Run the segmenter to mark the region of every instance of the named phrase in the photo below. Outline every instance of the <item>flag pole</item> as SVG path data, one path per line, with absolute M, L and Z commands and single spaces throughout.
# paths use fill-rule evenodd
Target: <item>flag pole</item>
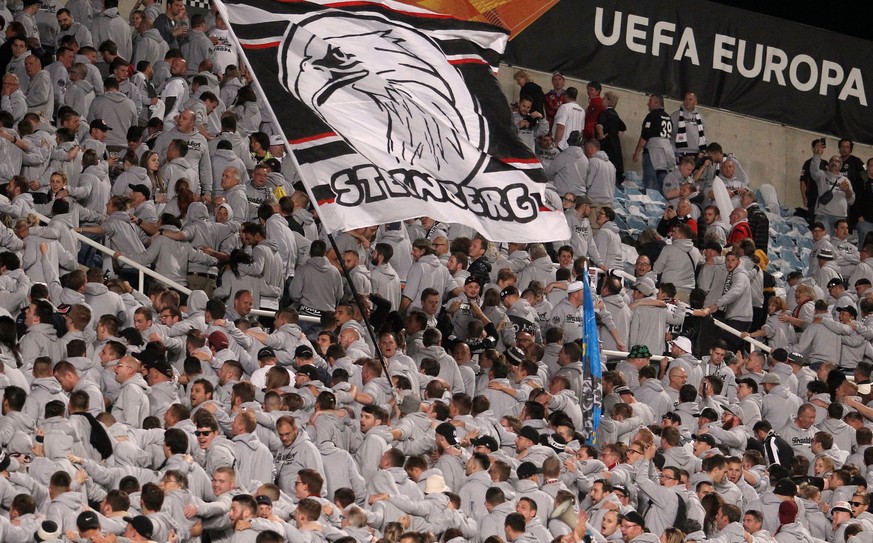
M 358 307 L 363 319 L 366 330 L 373 343 L 376 357 L 380 362 L 386 377 L 390 381 L 390 377 L 387 364 L 380 350 L 378 340 L 367 316 L 367 312 L 361 303 L 359 296 L 360 296 L 355 287 L 349 272 L 342 263 L 342 256 L 339 251 L 338 247 L 332 234 L 328 232 L 327 236 L 341 266 L 342 272 L 348 283 L 354 302 Z M 395 397 L 397 396 L 395 390 Z
M 229 20 L 228 12 L 221 0 L 214 0 L 219 12 L 227 24 L 228 33 L 239 52 L 254 85 L 269 113 L 271 120 L 282 136 L 286 153 L 291 159 L 297 171 L 301 172 L 302 170 L 295 154 L 292 150 L 270 102 L 266 97 L 260 82 L 254 74 L 254 70 Z M 390 381 L 387 364 L 382 354 L 366 313 L 360 303 L 357 292 L 349 274 L 342 265 L 343 274 L 348 282 L 355 302 L 361 310 L 363 320 L 374 346 L 375 353 L 381 364 L 386 378 Z M 332 234 L 327 232 L 328 239 L 338 258 L 342 258 Z M 312 202 L 318 202 L 307 183 L 302 183 Z M 398 394 L 392 385 L 396 399 Z

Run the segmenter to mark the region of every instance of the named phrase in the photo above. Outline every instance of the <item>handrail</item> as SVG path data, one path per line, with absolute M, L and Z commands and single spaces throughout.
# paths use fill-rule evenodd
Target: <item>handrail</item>
M 614 350 L 603 350 L 602 348 L 601 353 L 609 357 L 620 358 L 624 359 L 628 358 L 629 352 L 620 351 Z M 666 359 L 672 360 L 672 357 L 669 357 L 661 355 L 653 355 L 649 358 L 654 361 L 660 361 Z
M 188 288 L 159 273 L 124 256 L 120 255 L 117 260 L 137 270 L 140 274 L 139 291 L 144 294 L 144 283 L 142 276 L 147 275 L 186 295 L 190 295 L 192 291 Z M 71 232 L 77 240 L 89 246 L 110 256 L 114 255 L 115 251 L 102 244 L 91 239 L 76 231 L 71 229 Z M 252 309 L 250 313 L 258 316 L 269 317 L 273 317 L 276 312 L 257 309 Z M 300 320 L 310 322 L 320 322 L 319 318 L 306 316 L 300 316 Z M 40 213 L 33 211 L 40 221 L 46 224 L 51 220 Z
M 751 345 L 765 352 L 770 353 L 772 349 L 765 344 L 749 336 L 741 338 L 742 332 L 717 319 L 712 319 L 715 325 L 725 331 L 747 342 Z

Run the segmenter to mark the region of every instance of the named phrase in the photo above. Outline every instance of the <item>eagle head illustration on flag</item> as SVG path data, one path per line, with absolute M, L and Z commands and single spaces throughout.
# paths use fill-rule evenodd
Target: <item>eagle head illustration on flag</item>
M 463 21 L 389 0 L 370 2 L 242 0 L 218 3 L 245 56 L 258 87 L 283 132 L 302 179 L 327 230 L 333 232 L 424 216 L 470 226 L 491 240 L 530 242 L 569 239 L 569 230 L 557 196 L 548 192 L 540 162 L 512 131 L 509 106 L 493 74 L 507 41 L 507 31 L 487 24 Z

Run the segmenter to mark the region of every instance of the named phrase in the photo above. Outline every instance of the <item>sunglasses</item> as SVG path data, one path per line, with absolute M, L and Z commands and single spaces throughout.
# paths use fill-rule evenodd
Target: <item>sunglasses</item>
M 211 434 L 213 432 L 210 430 L 206 430 L 208 431 L 195 431 L 194 434 L 196 437 L 207 436 Z

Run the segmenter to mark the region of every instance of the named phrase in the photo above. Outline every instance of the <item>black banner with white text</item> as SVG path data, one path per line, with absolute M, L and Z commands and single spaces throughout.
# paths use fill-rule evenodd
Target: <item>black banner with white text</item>
M 643 2 L 627 0 L 562 0 L 511 41 L 504 58 L 509 64 L 547 72 L 560 71 L 568 76 L 634 90 L 658 93 L 679 99 L 686 90 L 696 91 L 701 105 L 719 108 L 868 144 L 873 143 L 873 111 L 869 95 L 873 76 L 873 43 L 781 19 L 732 8 L 706 1 L 668 0 Z

